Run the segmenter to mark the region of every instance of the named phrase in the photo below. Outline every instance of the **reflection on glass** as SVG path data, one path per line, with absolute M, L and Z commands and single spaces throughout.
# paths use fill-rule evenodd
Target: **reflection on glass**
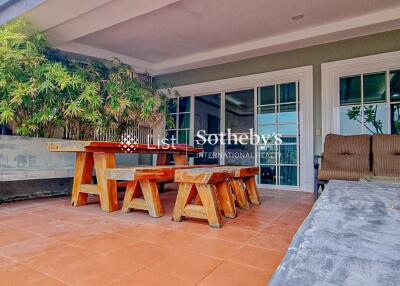
M 272 86 L 268 86 L 262 87 L 259 89 L 260 94 L 259 97 L 259 102 L 258 104 L 260 105 L 275 104 L 275 87 L 273 84 Z
M 280 152 L 280 163 L 283 164 L 297 164 L 297 146 L 295 145 L 281 145 L 279 146 Z
M 340 78 L 340 105 L 356 104 L 360 104 L 361 102 L 361 77 L 362 76 L 358 75 L 357 76 L 345 77 Z
M 166 138 L 170 140 L 173 140 L 171 139 L 175 138 L 175 142 L 176 144 L 177 136 L 176 131 L 174 130 L 172 131 L 167 131 L 166 134 Z M 172 141 L 168 141 L 171 143 L 172 143 Z
M 341 106 L 340 109 L 340 134 L 345 135 L 353 135 L 360 134 L 362 133 L 361 116 L 354 117 L 356 116 L 354 115 L 348 116 L 349 112 L 351 114 L 361 110 L 361 106 Z
M 190 112 L 190 97 L 181 97 L 179 100 L 179 111 L 180 113 L 185 112 Z
M 179 114 L 179 128 L 181 129 L 186 128 L 190 128 L 190 114 L 188 113 L 184 114 Z
M 169 99 L 168 102 L 168 113 L 176 113 L 176 109 L 177 99 Z
M 189 130 L 178 130 L 178 144 L 189 144 Z
M 235 145 L 236 144 L 229 144 L 225 145 L 225 164 L 228 165 L 254 166 L 255 162 L 255 155 L 254 157 L 255 146 L 250 144 L 243 145 L 239 144 Z
M 265 106 L 259 107 L 258 122 L 258 124 L 274 124 L 276 120 L 275 105 Z
M 276 134 L 276 125 L 262 125 L 258 127 L 258 131 L 259 135 L 267 135 L 271 134 L 275 132 Z
M 387 108 L 386 103 L 383 103 L 379 104 L 365 105 L 364 108 L 364 133 L 371 134 L 379 134 L 386 133 L 387 119 L 386 121 Z
M 251 128 L 254 128 L 254 89 L 244 90 L 225 93 L 225 128 L 230 129 L 233 134 L 249 134 Z M 255 149 L 254 145 L 248 144 L 225 144 L 225 165 L 255 165 L 255 160 L 254 153 Z
M 296 123 L 297 121 L 297 117 L 296 104 L 282 104 L 284 105 L 279 105 L 278 122 L 281 123 Z
M 276 184 L 276 166 L 272 165 L 270 166 L 261 166 L 259 180 L 261 184 Z
M 400 101 L 400 70 L 396 70 L 398 71 L 391 71 L 390 74 L 390 95 L 391 101 Z
M 296 102 L 296 83 L 288 83 L 286 84 L 280 84 L 279 87 L 279 103 L 283 103 Z
M 384 101 L 386 97 L 386 79 L 385 72 L 379 72 L 381 73 L 368 74 L 364 75 L 363 78 L 363 88 L 364 92 L 363 94 L 364 98 L 364 102 L 369 102 Z
M 278 134 L 287 135 L 297 135 L 297 124 L 283 124 L 278 126 Z
M 281 137 L 283 145 L 285 143 L 295 143 L 297 142 L 297 138 L 293 136 L 294 137 Z
M 394 134 L 400 134 L 400 104 L 395 104 L 391 105 L 391 133 Z
M 381 103 L 377 104 L 369 104 L 362 107 L 358 105 L 359 106 L 340 106 L 340 120 L 341 134 L 345 135 L 349 135 L 362 134 L 363 132 L 367 134 L 380 134 L 386 132 L 387 120 L 386 121 L 387 108 L 386 103 Z
M 220 94 L 211 94 L 213 95 L 197 96 L 195 98 L 195 119 L 194 121 L 195 125 L 194 136 L 195 134 L 194 141 L 195 145 L 203 148 L 203 154 L 196 155 L 194 160 L 195 164 L 219 164 L 220 160 L 220 145 L 214 145 L 206 143 L 200 146 L 196 140 L 201 139 L 196 137 L 197 131 L 201 130 L 205 130 L 209 134 L 216 134 L 220 133 L 220 126 L 221 98 Z M 207 138 L 209 137 L 205 136 Z
M 177 128 L 177 124 L 176 119 L 177 118 L 176 114 L 169 114 L 166 116 L 165 129 L 173 129 Z
M 280 184 L 283 185 L 296 186 L 297 184 L 297 167 L 295 166 L 280 166 Z
M 277 146 L 275 145 L 267 145 L 265 146 L 259 146 L 258 153 L 259 160 L 259 164 L 276 164 L 277 162 L 277 156 L 276 152 Z
M 249 129 L 254 127 L 254 90 L 253 89 L 249 90 L 245 90 L 225 93 L 225 129 L 231 129 L 231 133 L 249 133 Z

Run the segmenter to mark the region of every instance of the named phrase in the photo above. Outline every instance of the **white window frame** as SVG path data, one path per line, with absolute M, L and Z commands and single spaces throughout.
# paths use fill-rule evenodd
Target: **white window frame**
M 298 155 L 300 158 L 300 177 L 299 186 L 294 187 L 267 185 L 258 185 L 267 188 L 289 189 L 291 190 L 313 192 L 313 160 L 314 148 L 313 125 L 313 66 L 304 66 L 295 68 L 237 77 L 188 85 L 173 87 L 182 96 L 191 96 L 191 115 L 190 144 L 193 145 L 194 119 L 194 97 L 197 96 L 220 93 L 222 98 L 222 103 L 224 103 L 224 96 L 226 92 L 249 89 L 255 89 L 254 99 L 255 117 L 254 130 L 257 130 L 257 115 L 256 117 L 257 96 L 256 87 L 293 82 L 299 82 L 300 104 L 299 112 L 300 130 L 300 151 Z M 221 122 L 225 122 L 225 118 L 221 117 Z M 221 113 L 224 110 L 224 106 L 221 106 Z
M 330 133 L 340 134 L 340 78 L 342 77 L 360 74 L 372 73 L 400 69 L 400 51 L 394 51 L 396 52 L 383 53 L 374 55 L 343 60 L 325 63 L 321 64 L 321 88 L 322 118 L 322 136 L 323 142 L 326 135 Z

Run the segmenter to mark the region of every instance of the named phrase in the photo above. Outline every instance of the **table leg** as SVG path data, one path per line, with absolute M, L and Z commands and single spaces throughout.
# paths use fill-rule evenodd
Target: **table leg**
M 93 157 L 93 153 L 83 152 L 77 152 L 76 154 L 75 169 L 74 173 L 73 186 L 71 200 L 71 204 L 74 206 L 80 206 L 86 204 L 88 194 L 80 192 L 80 188 L 82 184 L 89 184 L 92 180 L 93 165 L 94 165 Z
M 236 200 L 238 204 L 238 206 L 242 209 L 249 209 L 249 205 L 248 198 L 246 191 L 244 187 L 243 180 L 242 178 L 232 178 L 231 182 L 232 188 L 236 196 Z
M 96 173 L 97 181 L 97 186 L 100 197 L 101 207 L 104 211 L 108 212 L 112 212 L 118 210 L 118 202 L 116 180 L 106 180 L 104 174 L 104 170 L 107 168 L 115 168 L 115 153 L 94 152 L 94 161 Z
M 168 164 L 168 159 L 167 154 L 157 154 L 157 160 L 156 165 L 159 166 L 164 166 Z
M 174 160 L 175 165 L 186 165 L 190 164 L 188 162 L 188 158 L 186 154 L 173 154 Z
M 260 200 L 256 184 L 254 176 L 249 177 L 245 178 L 245 182 L 250 200 L 253 204 L 257 204 L 258 205 L 260 204 Z

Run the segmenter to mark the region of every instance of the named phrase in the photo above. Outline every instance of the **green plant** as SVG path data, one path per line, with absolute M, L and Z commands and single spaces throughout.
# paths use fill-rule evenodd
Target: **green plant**
M 392 119 L 392 133 L 395 134 L 400 134 L 400 105 L 396 105 L 398 104 L 394 105 L 393 104 Z
M 32 30 L 25 22 L 17 21 L 0 27 L 0 124 L 7 124 L 16 134 L 31 136 L 54 137 L 56 130 L 73 129 L 79 138 L 87 138 L 96 130 L 100 131 L 112 127 L 116 129 L 119 135 L 133 122 L 146 123 L 151 126 L 159 124 L 166 113 L 167 96 L 139 80 L 134 70 L 116 59 L 112 61 L 91 61 L 86 64 L 79 63 L 64 56 L 49 47 L 45 34 Z
M 364 120 L 362 120 L 361 110 L 361 106 L 355 106 L 350 109 L 347 113 L 347 117 L 351 120 L 354 120 L 364 125 L 365 128 L 369 131 L 374 134 L 383 134 L 383 124 L 381 120 L 377 120 L 376 115 L 377 117 L 377 110 L 378 106 L 376 105 L 370 105 L 368 106 L 364 106 L 363 114 L 364 116 Z M 375 130 L 371 129 L 367 124 L 371 124 L 375 129 Z

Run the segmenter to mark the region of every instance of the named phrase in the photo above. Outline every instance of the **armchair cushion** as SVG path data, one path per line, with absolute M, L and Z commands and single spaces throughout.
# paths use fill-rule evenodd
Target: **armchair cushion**
M 332 170 L 331 170 L 321 169 L 319 172 L 319 176 L 318 176 L 320 180 L 327 180 L 325 181 L 332 180 L 344 180 L 357 181 L 361 179 L 362 177 L 371 176 L 373 175 L 373 173 L 368 171 L 364 172 L 354 171 Z
M 385 176 L 400 177 L 400 135 L 376 134 L 378 135 L 373 135 L 372 140 L 373 167 L 373 172 L 375 176 Z
M 345 136 L 332 134 L 328 134 L 325 139 L 324 150 L 319 178 L 321 180 L 330 180 L 334 179 L 349 180 L 357 180 L 366 175 L 371 175 L 371 161 L 370 157 L 371 151 L 371 135 L 359 135 Z

